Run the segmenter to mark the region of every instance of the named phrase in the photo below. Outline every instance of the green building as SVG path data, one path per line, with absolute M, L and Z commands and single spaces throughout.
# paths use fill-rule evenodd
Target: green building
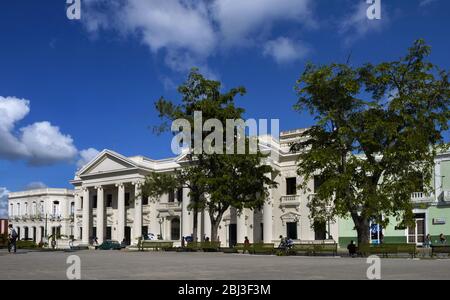
M 413 193 L 411 200 L 414 205 L 415 225 L 408 228 L 398 228 L 394 218 L 390 218 L 391 222 L 385 229 L 376 224 L 371 224 L 371 242 L 375 244 L 381 240 L 385 243 L 415 243 L 419 246 L 422 246 L 426 236 L 430 233 L 432 243 L 438 243 L 440 234 L 444 234 L 450 243 L 450 152 L 438 154 L 435 160 L 435 165 L 432 183 L 435 191 L 431 194 L 426 194 L 422 192 Z M 351 240 L 357 241 L 357 234 L 352 219 L 338 219 L 339 241 L 340 247 L 345 248 Z

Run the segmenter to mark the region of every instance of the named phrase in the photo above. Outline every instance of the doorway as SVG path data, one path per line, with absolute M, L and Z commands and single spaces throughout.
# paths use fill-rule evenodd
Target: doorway
M 234 247 L 237 243 L 237 224 L 230 224 L 229 227 L 229 247 Z
M 418 245 L 423 245 L 425 237 L 426 231 L 425 224 L 426 218 L 425 214 L 416 214 L 414 217 L 414 223 L 413 225 L 408 227 L 408 243 L 414 243 Z
M 287 238 L 294 240 L 296 240 L 298 239 L 297 228 L 297 222 L 288 222 L 287 224 L 286 222 L 287 228 Z
M 131 227 L 127 226 L 126 228 L 125 226 L 125 240 L 127 245 L 131 245 Z
M 326 222 L 320 221 L 315 221 L 314 224 L 315 240 L 317 241 L 326 240 L 326 232 L 327 234 L 326 226 Z

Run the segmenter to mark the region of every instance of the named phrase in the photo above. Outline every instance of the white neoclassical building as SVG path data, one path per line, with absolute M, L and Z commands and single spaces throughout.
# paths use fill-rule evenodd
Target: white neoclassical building
M 74 194 L 74 190 L 46 188 L 34 190 L 9 193 L 8 197 L 9 215 L 9 223 L 13 225 L 16 229 L 20 239 L 31 239 L 38 243 L 42 241 L 46 237 L 52 235 L 69 237 L 73 235 L 74 227 L 74 215 L 75 209 Z
M 141 156 L 127 157 L 109 150 L 104 150 L 89 163 L 76 173 L 75 178 L 71 182 L 75 188 L 75 222 L 74 237 L 84 244 L 88 244 L 92 237 L 97 237 L 100 244 L 104 239 L 125 240 L 131 244 L 135 244 L 138 238 L 147 233 L 160 234 L 164 240 L 174 241 L 176 245 L 181 243 L 181 237 L 191 235 L 193 230 L 193 212 L 188 209 L 190 199 L 188 189 L 181 189 L 165 195 L 159 199 L 141 199 L 140 194 L 140 187 L 146 176 L 153 172 L 172 172 L 186 163 L 185 155 L 163 160 L 154 160 Z M 261 146 L 264 151 L 274 151 L 277 155 L 269 157 L 266 162 L 272 165 L 277 174 L 271 174 L 279 185 L 270 191 L 270 196 L 262 210 L 246 210 L 239 216 L 233 207 L 226 213 L 220 225 L 218 235 L 223 247 L 244 241 L 245 235 L 253 242 L 277 242 L 280 235 L 287 236 L 295 240 L 323 240 L 338 234 L 337 224 L 312 224 L 307 206 L 308 199 L 314 191 L 314 181 L 309 183 L 312 192 L 306 192 L 296 189 L 301 179 L 296 172 L 296 155 L 289 152 L 289 143 L 298 138 L 303 130 L 296 130 L 282 133 L 278 142 L 270 138 L 262 139 Z M 199 237 L 209 237 L 211 226 L 208 211 L 199 212 L 198 221 Z

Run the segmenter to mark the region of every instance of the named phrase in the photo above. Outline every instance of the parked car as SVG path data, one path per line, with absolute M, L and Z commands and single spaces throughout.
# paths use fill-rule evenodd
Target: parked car
M 97 247 L 98 250 L 121 250 L 122 248 L 121 244 L 117 241 L 111 240 L 107 240 L 102 243 L 102 244 Z

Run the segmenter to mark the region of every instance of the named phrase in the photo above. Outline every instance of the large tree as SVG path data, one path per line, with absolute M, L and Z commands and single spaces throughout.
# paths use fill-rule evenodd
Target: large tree
M 334 64 L 322 66 L 308 65 L 298 81 L 296 87 L 299 97 L 295 110 L 308 111 L 316 118 L 316 124 L 304 133 L 304 139 L 292 146 L 292 151 L 299 152 L 298 171 L 305 179 L 302 185 L 306 189 L 307 182 L 320 174 L 320 185 L 309 203 L 312 219 L 319 220 L 337 217 L 353 219 L 359 243 L 370 243 L 370 220 L 386 226 L 393 218 L 404 225 L 409 224 L 413 217 L 412 212 L 411 193 L 419 191 L 430 192 L 435 153 L 445 146 L 442 133 L 447 130 L 450 116 L 448 71 L 441 69 L 427 61 L 431 49 L 420 39 L 413 44 L 406 56 L 398 60 L 375 65 L 369 64 L 355 68 L 345 64 Z
M 191 202 L 190 209 L 194 209 L 194 239 L 197 235 L 197 211 L 205 209 L 209 212 L 211 223 L 211 240 L 216 241 L 218 237 L 218 228 L 224 214 L 231 206 L 241 211 L 245 208 L 255 209 L 261 208 L 267 198 L 269 187 L 277 185 L 268 174 L 273 172 L 272 167 L 264 163 L 265 155 L 257 148 L 255 153 L 250 153 L 251 139 L 237 127 L 227 128 L 227 120 L 241 120 L 245 110 L 235 105 L 235 97 L 247 93 L 243 87 L 234 88 L 225 93 L 221 92 L 221 82 L 205 79 L 195 68 L 189 75 L 187 81 L 177 89 L 182 96 L 181 104 L 162 98 L 156 103 L 156 107 L 163 121 L 158 130 L 163 131 L 168 130 L 170 123 L 180 119 L 187 120 L 190 125 L 190 133 L 184 137 L 184 143 L 190 135 L 189 149 L 186 164 L 172 174 L 153 174 L 147 178 L 144 190 L 149 194 L 156 196 L 175 188 L 184 187 L 189 187 Z M 193 150 L 197 144 L 210 146 L 209 148 L 220 149 L 219 153 L 204 151 L 200 153 Z M 207 121 L 214 119 L 219 121 L 223 128 L 205 126 Z M 237 152 L 240 139 L 244 141 L 245 154 Z M 196 124 L 195 117 L 196 112 L 202 112 L 202 124 Z M 195 127 L 200 125 L 203 129 L 200 135 L 196 135 Z M 227 153 L 228 149 L 233 149 L 232 153 Z M 227 140 L 227 133 L 232 138 Z

